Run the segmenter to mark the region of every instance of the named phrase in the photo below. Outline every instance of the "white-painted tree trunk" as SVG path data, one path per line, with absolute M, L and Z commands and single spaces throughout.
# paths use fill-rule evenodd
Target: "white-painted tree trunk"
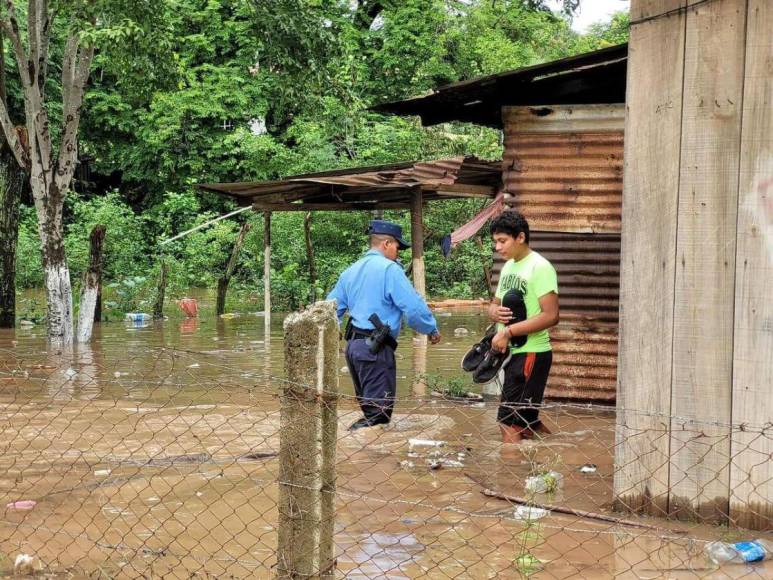
M 94 318 L 94 312 L 96 307 L 98 292 L 98 285 L 92 286 L 85 282 L 81 294 L 76 335 L 76 341 L 80 343 L 84 343 L 90 340 L 93 328 Z
M 73 313 L 71 284 L 69 272 L 66 261 L 58 263 L 49 263 L 45 265 L 45 281 L 47 301 L 48 333 L 49 339 L 52 344 L 62 346 L 71 344 L 73 339 Z

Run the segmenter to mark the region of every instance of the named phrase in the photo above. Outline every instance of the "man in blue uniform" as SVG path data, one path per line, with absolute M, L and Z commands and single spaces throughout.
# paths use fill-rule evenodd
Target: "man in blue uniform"
M 368 229 L 370 248 L 363 257 L 344 271 L 327 299 L 336 300 L 339 323 L 348 310 L 350 318 L 346 330 L 346 360 L 353 381 L 358 402 L 363 412 L 363 417 L 351 425 L 350 431 L 390 422 L 396 394 L 396 368 L 394 351 L 404 316 L 409 326 L 420 333 L 428 335 L 431 344 L 437 344 L 441 338 L 436 321 L 426 303 L 411 284 L 400 265 L 396 262 L 399 251 L 410 247 L 402 238 L 402 228 L 398 225 L 384 220 L 372 220 Z M 389 325 L 389 332 L 378 332 L 378 324 Z M 380 337 L 382 344 L 375 344 Z

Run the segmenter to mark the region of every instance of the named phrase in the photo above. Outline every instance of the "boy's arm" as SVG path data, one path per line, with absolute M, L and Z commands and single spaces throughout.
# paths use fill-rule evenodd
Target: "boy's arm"
M 517 323 L 512 324 L 499 331 L 492 340 L 492 347 L 494 351 L 502 352 L 506 349 L 511 337 L 530 334 L 555 326 L 560 320 L 558 294 L 554 292 L 550 292 L 539 298 L 541 312 L 533 317 Z
M 512 318 L 512 312 L 509 308 L 501 307 L 501 298 L 493 297 L 488 307 L 488 316 L 491 321 L 505 324 Z

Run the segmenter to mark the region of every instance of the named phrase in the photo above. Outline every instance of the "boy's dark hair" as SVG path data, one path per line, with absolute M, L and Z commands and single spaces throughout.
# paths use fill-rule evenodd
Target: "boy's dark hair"
M 515 238 L 522 232 L 525 234 L 525 243 L 528 244 L 530 236 L 528 222 L 522 214 L 513 210 L 504 211 L 504 212 L 492 220 L 490 227 L 490 234 L 493 235 L 499 233 L 507 234 Z

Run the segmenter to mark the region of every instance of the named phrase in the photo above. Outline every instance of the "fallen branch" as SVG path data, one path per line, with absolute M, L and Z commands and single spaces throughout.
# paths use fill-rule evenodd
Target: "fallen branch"
M 598 513 L 545 503 L 541 503 L 522 497 L 508 495 L 495 490 L 489 489 L 484 482 L 480 481 L 468 473 L 464 473 L 466 477 L 482 487 L 481 493 L 486 496 L 504 500 L 516 504 L 525 505 L 540 508 L 552 512 L 576 516 L 578 517 L 614 523 L 616 524 L 653 530 L 675 534 L 686 534 L 685 530 L 665 529 L 658 526 L 617 517 Z

